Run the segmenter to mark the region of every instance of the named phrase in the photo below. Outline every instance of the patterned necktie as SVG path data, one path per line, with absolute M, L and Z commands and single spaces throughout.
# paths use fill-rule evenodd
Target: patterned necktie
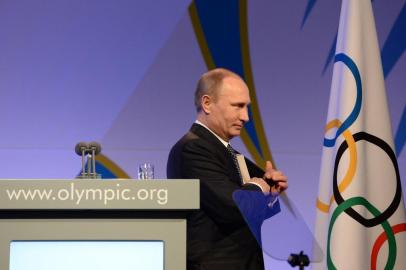
M 235 151 L 231 146 L 229 143 L 227 146 L 227 149 L 232 158 L 235 165 L 237 169 L 239 177 L 240 183 L 242 183 L 242 178 L 240 168 L 237 160 L 237 156 Z

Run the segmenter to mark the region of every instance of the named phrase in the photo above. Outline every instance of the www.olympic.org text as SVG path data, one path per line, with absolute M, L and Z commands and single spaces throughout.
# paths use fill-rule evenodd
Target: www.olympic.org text
M 57 190 L 51 189 L 6 189 L 7 196 L 10 201 L 17 201 L 21 200 L 28 201 L 40 200 L 51 201 L 73 201 L 77 205 L 84 201 L 102 201 L 106 206 L 112 201 L 122 200 L 124 201 L 135 200 L 146 201 L 146 200 L 155 201 L 161 205 L 166 205 L 168 201 L 168 190 L 166 189 L 143 188 L 135 190 L 127 188 L 121 188 L 119 183 L 116 184 L 116 188 L 76 188 L 75 183 L 71 182 L 69 188 L 62 188 Z

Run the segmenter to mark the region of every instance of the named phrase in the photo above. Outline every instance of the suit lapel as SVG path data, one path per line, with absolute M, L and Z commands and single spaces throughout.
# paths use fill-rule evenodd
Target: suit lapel
M 234 162 L 228 151 L 221 141 L 213 134 L 208 130 L 204 127 L 198 124 L 194 123 L 189 131 L 195 134 L 199 137 L 209 142 L 217 151 L 222 158 L 222 160 L 226 160 L 226 163 L 224 164 L 227 168 L 227 172 L 231 181 L 241 185 L 241 182 L 239 174 Z

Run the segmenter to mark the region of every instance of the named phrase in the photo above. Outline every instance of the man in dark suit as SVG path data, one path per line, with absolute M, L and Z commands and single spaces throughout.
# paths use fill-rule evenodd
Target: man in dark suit
M 241 172 L 235 157 L 235 152 L 228 143 L 232 138 L 240 135 L 241 130 L 248 119 L 248 106 L 250 102 L 248 87 L 238 75 L 225 69 L 216 69 L 203 74 L 198 83 L 195 95 L 195 104 L 197 111 L 197 119 L 188 133 L 175 144 L 169 155 L 167 167 L 167 178 L 190 179 L 200 179 L 200 189 L 201 209 L 188 216 L 187 235 L 187 260 L 188 270 L 196 269 L 223 270 L 264 269 L 262 251 L 254 236 L 259 240 L 259 229 L 263 220 L 270 217 L 279 211 L 279 203 L 276 198 L 278 194 L 287 188 L 287 177 L 281 172 L 273 169 L 271 162 L 267 162 L 265 172 L 250 161 L 246 159 L 247 167 L 251 178 L 247 183 L 243 184 Z M 241 212 L 251 221 L 248 226 Z M 239 208 L 234 202 L 238 200 Z

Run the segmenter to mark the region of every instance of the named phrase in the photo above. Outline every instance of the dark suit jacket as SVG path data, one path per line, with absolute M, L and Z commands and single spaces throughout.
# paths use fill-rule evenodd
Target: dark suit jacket
M 252 269 L 264 269 L 262 251 L 235 202 L 233 198 L 233 192 L 241 190 L 251 190 L 250 194 L 257 194 L 250 199 L 243 199 L 239 195 L 240 206 L 256 218 L 258 225 L 265 219 L 279 211 L 279 205 L 269 208 L 266 203 L 265 197 L 258 186 L 251 184 L 242 186 L 237 169 L 230 155 L 224 145 L 209 131 L 201 125 L 193 124 L 189 132 L 177 142 L 170 152 L 167 167 L 167 177 L 173 179 L 200 179 L 200 195 L 201 205 L 200 210 L 194 212 L 188 216 L 187 233 L 187 258 L 188 270 L 195 269 L 225 270 Z M 250 161 L 246 160 L 248 169 L 251 177 L 262 177 L 264 172 Z

